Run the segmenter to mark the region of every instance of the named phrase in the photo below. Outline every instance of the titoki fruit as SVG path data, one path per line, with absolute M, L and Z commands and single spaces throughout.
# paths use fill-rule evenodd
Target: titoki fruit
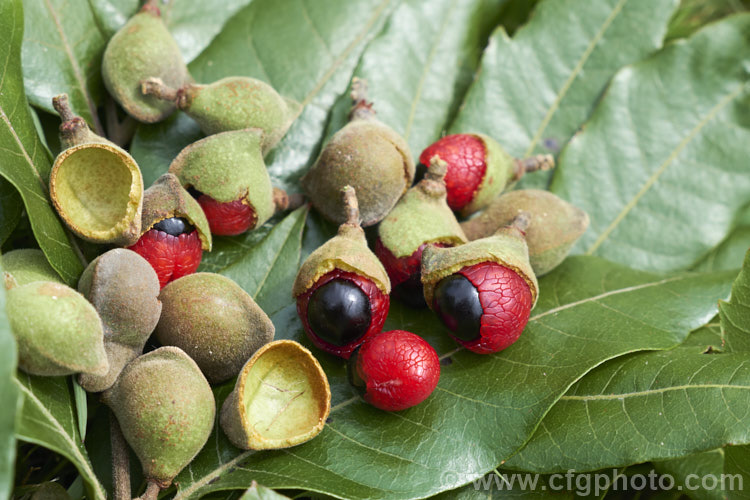
M 196 271 L 201 261 L 203 249 L 210 250 L 212 242 L 208 222 L 199 204 L 182 188 L 178 179 L 172 174 L 167 173 L 163 175 L 145 192 L 142 225 L 145 231 L 135 245 L 129 247 L 148 261 L 156 272 L 161 287 L 172 281 Z
M 412 407 L 424 401 L 433 391 L 438 384 L 440 373 L 440 362 L 435 350 L 422 338 L 412 333 L 401 330 L 393 330 L 378 334 L 364 342 L 350 357 L 348 365 L 348 375 L 350 383 L 360 391 L 365 401 L 380 409 L 388 411 L 397 411 Z
M 529 224 L 529 214 L 523 211 L 509 225 L 497 231 L 493 236 L 468 243 L 458 247 L 442 249 L 428 246 L 423 253 L 422 266 L 422 277 L 426 302 L 435 312 L 458 343 L 475 352 L 482 354 L 492 353 L 506 348 L 518 339 L 528 321 L 530 311 L 536 303 L 538 286 L 528 258 L 528 250 L 523 231 Z
M 436 156 L 431 159 L 432 164 L 424 179 L 406 193 L 378 227 L 378 238 L 375 245 L 375 252 L 388 273 L 395 296 L 413 307 L 425 307 L 420 276 L 421 270 L 421 257 L 423 250 L 427 244 L 447 247 L 465 243 L 467 240 L 454 215 L 446 203 L 446 192 L 444 180 L 447 165 Z
M 78 289 L 92 304 L 100 316 L 104 329 L 104 346 L 109 364 L 109 371 L 103 376 L 88 374 L 82 374 L 79 378 L 80 385 L 89 392 L 100 392 L 112 386 L 125 365 L 142 353 L 145 343 L 157 324 L 162 308 L 158 298 L 160 288 L 157 276 L 149 262 L 134 252 L 120 248 L 111 250 L 101 255 L 89 264 L 79 280 Z
M 153 96 L 143 95 L 140 88 L 140 80 L 151 77 L 159 78 L 167 85 L 178 87 L 192 80 L 183 59 L 179 47 L 162 20 L 160 11 L 156 5 L 158 0 L 149 0 L 136 15 L 131 18 L 109 41 L 102 58 L 102 74 L 105 85 L 112 96 L 129 114 L 139 121 L 149 123 L 161 121 L 171 114 L 175 108 L 175 103 L 161 100 Z
M 297 303 L 297 310 L 307 335 L 316 346 L 332 354 L 345 358 L 365 339 L 381 331 L 389 309 L 390 282 L 384 268 L 377 258 L 368 248 L 363 229 L 359 224 L 359 214 L 355 192 L 352 187 L 347 186 L 340 192 L 348 214 L 347 221 L 339 227 L 338 235 L 313 252 L 303 264 L 298 272 L 292 291 Z
M 37 281 L 49 281 L 62 283 L 62 280 L 58 273 L 53 269 L 42 251 L 38 249 L 17 249 L 8 252 L 0 256 L 0 261 L 2 264 L 3 278 L 8 289 L 16 285 L 20 286 Z
M 234 235 L 257 228 L 265 222 L 276 212 L 290 208 L 290 198 L 283 190 L 273 187 L 262 156 L 261 147 L 262 132 L 257 129 L 244 129 L 215 134 L 193 143 L 182 150 L 170 165 L 169 172 L 175 175 L 186 189 L 190 189 L 205 212 L 212 233 L 218 235 Z
M 189 464 L 205 444 L 214 427 L 215 409 L 215 400 L 209 384 L 194 361 L 180 349 L 170 346 L 160 348 L 138 357 L 124 368 L 114 385 L 102 394 L 102 399 L 110 408 L 117 419 L 125 439 L 140 460 L 145 478 L 149 484 L 146 498 L 156 498 L 159 489 L 168 487 L 176 475 Z
M 181 87 L 170 86 L 157 78 L 145 79 L 141 85 L 141 93 L 176 103 L 177 107 L 197 121 L 205 134 L 210 135 L 222 132 L 252 128 L 261 130 L 263 134 L 262 146 L 264 154 L 270 150 L 284 135 L 300 111 L 300 104 L 282 97 L 268 84 L 257 79 L 246 77 L 228 77 L 207 85 L 189 83 Z
M 498 229 L 506 225 L 522 210 L 530 214 L 530 223 L 525 232 L 526 239 L 529 249 L 529 260 L 537 277 L 549 272 L 562 262 L 576 241 L 583 235 L 589 224 L 589 218 L 586 212 L 551 193 L 543 190 L 530 189 L 512 191 L 501 195 L 477 216 L 461 224 L 468 238 L 474 240 L 492 235 Z
M 538 170 L 547 170 L 554 167 L 554 159 L 549 155 L 539 155 L 523 160 L 513 159 L 493 138 L 480 134 L 454 134 L 442 138 L 426 148 L 420 156 L 420 166 L 429 168 L 431 158 L 437 154 L 448 164 L 448 170 L 445 178 L 448 205 L 455 211 L 467 216 L 485 207 L 511 183 L 517 181 L 526 173 Z
M 315 208 L 328 219 L 339 224 L 346 222 L 346 212 L 339 202 L 338 194 L 344 186 L 351 185 L 357 192 L 362 220 L 362 226 L 370 226 L 382 220 L 394 206 L 412 183 L 416 171 L 407 142 L 394 131 L 376 119 L 372 104 L 366 100 L 366 86 L 364 80 L 354 79 L 351 94 L 354 103 L 348 124 L 336 133 L 326 144 L 316 162 L 301 181 L 304 189 Z
M 144 193 L 142 175 L 135 161 L 129 153 L 107 140 L 93 133 L 83 119 L 72 112 L 66 93 L 53 98 L 53 106 L 62 119 L 59 131 L 61 145 L 63 149 L 56 158 L 49 179 L 50 195 L 56 210 L 65 223 L 77 236 L 95 243 L 106 243 L 125 246 L 133 244 L 139 236 L 141 228 L 141 213 Z

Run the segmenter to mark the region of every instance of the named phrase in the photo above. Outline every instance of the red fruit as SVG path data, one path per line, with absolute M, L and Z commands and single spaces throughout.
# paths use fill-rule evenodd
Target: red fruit
M 241 234 L 254 227 L 257 218 L 253 208 L 246 204 L 241 200 L 237 200 L 230 202 L 219 202 L 207 195 L 201 194 L 197 199 L 203 210 L 209 223 L 210 229 L 212 234 L 225 236 L 231 236 Z
M 422 338 L 412 333 L 401 330 L 394 330 L 381 333 L 367 340 L 350 359 L 348 369 L 349 381 L 362 392 L 364 400 L 380 409 L 388 411 L 398 411 L 417 405 L 426 399 L 437 386 L 440 374 L 440 366 L 439 359 L 434 349 Z
M 134 251 L 146 259 L 156 271 L 161 287 L 183 276 L 194 273 L 200 264 L 202 256 L 202 247 L 197 230 L 175 236 L 156 229 L 151 229 L 142 235 L 140 239 L 129 249 Z
M 424 248 L 429 244 L 423 244 L 410 256 L 398 258 L 377 238 L 374 252 L 383 265 L 390 279 L 393 294 L 398 298 L 413 307 L 426 307 L 423 294 L 421 279 L 421 259 Z M 433 243 L 437 247 L 446 247 L 451 246 L 443 243 Z
M 347 360 L 353 351 L 366 339 L 382 330 L 390 305 L 389 296 L 381 291 L 371 280 L 355 273 L 334 269 L 322 277 L 309 289 L 297 297 L 297 310 L 307 335 L 318 348 Z
M 495 262 L 484 262 L 466 267 L 440 281 L 436 287 L 433 299 L 433 307 L 456 341 L 468 349 L 481 354 L 493 353 L 506 348 L 518 339 L 528 321 L 533 301 L 530 288 L 526 281 L 514 271 Z
M 425 149 L 420 156 L 420 163 L 425 166 L 429 166 L 432 157 L 437 155 L 448 164 L 445 180 L 448 204 L 452 210 L 457 211 L 461 210 L 472 201 L 486 173 L 487 168 L 486 159 L 486 149 L 482 140 L 478 136 L 467 134 L 456 134 L 443 137 Z

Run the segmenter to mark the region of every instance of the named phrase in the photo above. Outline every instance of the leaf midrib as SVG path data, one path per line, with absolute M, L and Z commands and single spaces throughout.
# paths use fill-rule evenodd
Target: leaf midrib
M 621 400 L 626 398 L 645 397 L 656 394 L 666 393 L 672 391 L 679 391 L 693 389 L 727 389 L 750 390 L 750 385 L 713 384 L 687 384 L 667 387 L 656 389 L 651 389 L 626 393 L 578 396 L 574 395 L 568 395 L 560 397 L 560 401 L 592 401 L 601 400 L 608 401 Z

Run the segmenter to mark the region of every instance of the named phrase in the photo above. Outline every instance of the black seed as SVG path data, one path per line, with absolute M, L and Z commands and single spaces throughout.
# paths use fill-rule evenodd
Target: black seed
M 366 383 L 359 375 L 356 369 L 360 347 L 357 347 L 352 353 L 347 363 L 347 377 L 350 385 L 356 389 L 360 396 L 364 396 L 366 389 Z
M 448 357 L 440 360 L 440 364 L 443 366 L 449 366 L 453 363 L 453 359 L 450 357 Z
M 471 341 L 479 338 L 481 325 L 480 321 L 483 311 L 479 298 L 478 292 L 474 285 L 465 277 L 459 274 L 453 274 L 440 281 L 434 291 L 433 307 L 438 316 L 456 337 L 465 341 Z
M 371 310 L 368 297 L 357 285 L 347 279 L 337 278 L 323 285 L 313 292 L 308 305 L 307 311 L 309 324 L 313 332 L 324 341 L 337 346 L 344 346 L 362 337 L 369 328 L 371 320 Z
M 394 287 L 392 291 L 393 295 L 399 300 L 408 306 L 414 308 L 425 308 L 427 305 L 424 299 L 422 281 L 419 273 L 412 276 L 407 280 Z
M 191 233 L 195 228 L 189 223 L 187 219 L 179 217 L 172 217 L 160 221 L 153 226 L 154 229 L 164 232 L 173 236 L 178 236 L 185 233 Z

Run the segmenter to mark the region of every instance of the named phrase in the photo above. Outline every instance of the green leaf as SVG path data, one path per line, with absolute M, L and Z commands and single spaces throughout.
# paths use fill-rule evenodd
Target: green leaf
M 53 97 L 62 93 L 68 93 L 73 111 L 80 115 L 103 136 L 102 128 L 97 116 L 97 105 L 101 102 L 104 92 L 101 74 L 101 58 L 107 40 L 99 30 L 87 0 L 24 0 L 25 30 L 22 54 L 24 82 L 27 95 L 32 104 L 50 112 L 54 112 L 51 101 Z
M 74 399 L 74 403 L 76 412 L 76 420 L 81 441 L 85 441 L 86 436 L 88 411 L 87 398 L 87 393 L 80 385 L 75 377 L 72 377 L 72 383 Z
M 2 245 L 15 228 L 20 220 L 23 211 L 23 207 L 21 199 L 15 188 L 5 179 L 0 176 L 0 245 Z
M 642 58 L 661 46 L 668 20 L 678 2 L 674 0 L 545 0 L 538 5 L 530 22 L 516 32 L 512 40 L 501 27 L 492 38 L 483 57 L 479 77 L 471 88 L 456 120 L 450 128 L 452 132 L 481 132 L 496 138 L 511 155 L 524 157 L 537 153 L 557 153 L 587 119 L 607 83 L 619 68 Z M 524 187 L 540 187 L 546 184 L 549 174 L 535 174 L 522 181 Z
M 746 255 L 742 270 L 733 284 L 731 298 L 729 302 L 722 301 L 719 306 L 719 311 L 723 338 L 728 352 L 750 352 L 750 250 Z
M 498 475 L 494 471 L 461 488 L 443 493 L 432 498 L 436 500 L 479 500 L 496 499 L 541 500 L 574 500 L 574 493 L 565 489 L 566 478 L 551 481 L 549 476 L 518 473 L 500 470 Z M 554 490 L 549 486 L 560 487 L 560 490 Z
M 750 196 L 750 176 L 746 175 L 747 152 L 745 146 L 750 140 L 750 125 L 745 118 L 750 112 L 749 86 L 750 15 L 738 15 L 708 26 L 686 41 L 671 44 L 653 57 L 622 70 L 613 80 L 604 98 L 582 132 L 573 139 L 561 156 L 551 187 L 553 192 L 587 210 L 592 224 L 575 247 L 580 251 L 648 270 L 670 270 L 689 267 L 720 242 L 732 228 L 735 216 Z
M 321 139 L 330 108 L 340 94 L 346 91 L 354 67 L 367 42 L 376 34 L 398 0 L 320 0 L 313 2 L 294 0 L 283 2 L 275 0 L 256 0 L 237 13 L 201 55 L 190 64 L 190 71 L 197 81 L 209 83 L 227 76 L 250 76 L 266 81 L 283 95 L 299 102 L 304 107 L 285 137 L 266 160 L 274 185 L 294 192 L 302 167 L 310 163 Z M 182 135 L 165 129 L 178 126 L 179 122 L 143 127 L 148 131 L 139 133 L 144 139 L 158 135 L 169 137 L 174 149 L 158 159 L 143 152 L 152 141 L 140 140 L 133 147 L 135 159 L 153 161 L 156 166 L 140 165 L 146 169 L 166 169 L 176 152 L 196 139 L 193 134 Z
M 724 340 L 722 336 L 720 325 L 717 317 L 709 323 L 698 329 L 690 333 L 687 339 L 682 343 L 680 347 L 695 347 L 697 351 L 705 353 L 720 352 L 724 350 Z
M 202 0 L 180 0 L 165 2 L 158 4 L 165 22 L 180 48 L 185 61 L 190 62 L 208 46 L 211 41 L 220 31 L 226 21 L 234 15 L 237 11 L 253 0 L 224 0 L 220 5 Z M 135 14 L 141 4 L 140 0 L 89 0 L 101 28 L 109 38 Z
M 612 361 L 594 370 L 572 387 L 549 412 L 525 448 L 504 465 L 510 468 L 538 472 L 552 472 L 560 469 L 560 464 L 582 471 L 678 457 L 719 447 L 731 443 L 750 443 L 750 357 L 746 354 L 705 355 L 690 349 L 676 349 L 672 351 L 636 354 Z
M 724 472 L 724 458 L 725 454 L 723 448 L 665 461 L 654 462 L 655 470 L 661 474 L 669 474 L 674 478 L 676 487 L 687 493 L 694 500 L 724 500 L 726 492 L 718 488 L 712 489 L 702 488 L 699 477 L 711 474 L 719 478 Z
M 308 209 L 306 206 L 297 209 L 276 225 L 260 243 L 245 253 L 243 257 L 219 272 L 232 279 L 254 298 L 257 303 L 269 316 L 293 303 L 290 284 L 294 280 L 299 263 L 303 230 Z
M 5 292 L 4 286 L 0 286 L 0 406 L 3 410 L 0 414 L 0 498 L 9 498 L 14 488 L 14 465 L 16 452 L 15 431 L 15 421 L 17 408 L 19 401 L 19 394 L 14 383 L 14 378 L 17 361 L 16 343 L 11 331 L 6 313 Z M 0 275 L 2 275 L 2 266 L 0 262 Z
M 94 473 L 85 448 L 79 433 L 73 398 L 68 383 L 68 379 L 64 377 L 36 377 L 19 372 L 15 384 L 21 393 L 22 403 L 16 422 L 16 435 L 18 439 L 42 446 L 62 455 L 74 464 L 85 481 L 89 496 L 93 499 L 104 500 L 106 496 L 105 492 Z
M 439 388 L 424 403 L 403 412 L 390 413 L 377 410 L 364 403 L 347 384 L 343 361 L 315 350 L 332 386 L 333 404 L 330 420 L 320 435 L 308 443 L 286 450 L 262 452 L 241 452 L 229 444 L 221 432 L 216 433 L 196 459 L 178 478 L 180 489 L 176 498 L 196 498 L 214 491 L 247 488 L 254 479 L 271 488 L 297 488 L 349 498 L 395 498 L 424 496 L 455 488 L 485 475 L 525 442 L 549 408 L 583 374 L 608 359 L 637 350 L 670 348 L 684 340 L 687 332 L 702 325 L 716 314 L 718 298 L 728 296 L 732 273 L 686 274 L 665 277 L 631 270 L 594 258 L 572 258 L 540 281 L 541 297 L 524 334 L 514 346 L 496 355 L 481 356 L 456 348 L 428 310 L 411 311 L 400 325 L 426 338 L 442 354 L 443 364 Z M 274 317 L 278 338 L 292 338 L 309 346 L 292 303 Z M 216 392 L 219 405 L 232 388 L 224 386 Z M 289 291 L 291 281 L 278 286 Z M 259 267 L 256 276 L 268 271 Z
M 726 498 L 733 499 L 746 499 L 750 498 L 750 490 L 748 486 L 750 483 L 750 446 L 730 446 L 725 449 L 725 460 L 724 473 L 730 477 L 726 481 L 734 480 L 735 488 L 731 491 L 725 492 Z M 741 481 L 742 488 L 738 488 L 739 481 Z
M 0 164 L 0 175 L 9 181 L 20 193 L 38 243 L 53 267 L 68 284 L 74 285 L 83 269 L 82 265 L 72 247 L 67 234 L 50 203 L 47 194 L 47 181 L 51 166 L 43 145 L 38 136 L 27 104 L 23 86 L 21 64 L 21 42 L 23 34 L 23 13 L 21 0 L 9 0 L 0 3 L 0 44 L 8 48 L 0 59 L 0 134 L 0 147 L 3 151 L 3 160 Z
M 378 119 L 391 127 L 406 139 L 415 158 L 431 143 L 439 138 L 446 124 L 455 113 L 477 67 L 484 34 L 481 29 L 486 13 L 486 0 L 440 0 L 429 2 L 418 0 L 406 0 L 400 4 L 381 33 L 370 43 L 360 59 L 355 75 L 366 80 L 369 86 L 368 97 L 373 102 Z M 329 136 L 346 124 L 352 100 L 344 94 L 328 127 Z

